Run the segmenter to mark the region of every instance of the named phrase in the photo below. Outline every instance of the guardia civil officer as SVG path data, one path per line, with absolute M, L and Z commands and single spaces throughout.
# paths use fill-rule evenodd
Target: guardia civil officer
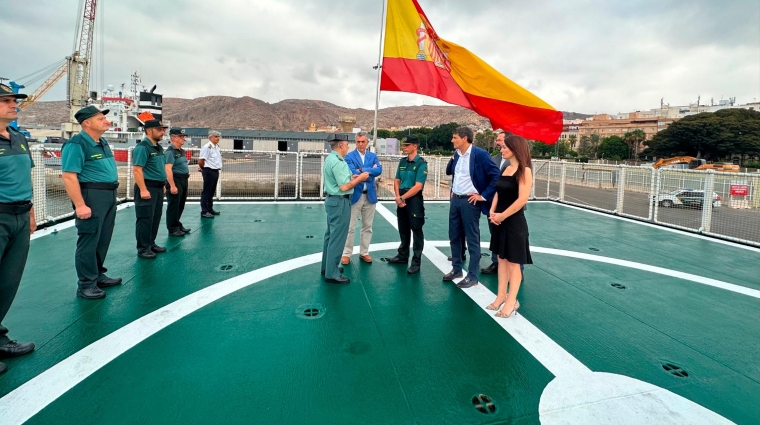
M 424 205 L 422 193 L 428 172 L 426 161 L 418 155 L 419 140 L 415 135 L 411 135 L 402 141 L 402 152 L 408 156 L 400 161 L 396 174 L 394 182 L 395 201 L 397 205 L 397 216 L 398 226 L 401 242 L 396 256 L 387 260 L 388 263 L 403 264 L 409 264 L 409 252 L 412 233 L 414 237 L 413 246 L 413 255 L 411 264 L 407 271 L 410 275 L 420 272 L 421 259 L 424 243 L 423 227 L 425 222 L 424 211 Z
M 20 344 L 8 338 L 8 329 L 1 324 L 8 312 L 18 290 L 27 259 L 30 243 L 30 235 L 37 228 L 32 203 L 32 190 L 31 169 L 34 165 L 26 138 L 8 125 L 17 119 L 17 104 L 28 95 L 13 93 L 10 87 L 0 84 L 0 357 L 13 357 L 26 354 L 34 350 L 34 343 Z M 0 375 L 6 371 L 6 365 L 0 362 Z
M 165 158 L 166 163 L 165 167 L 167 179 L 166 188 L 166 197 L 168 201 L 167 210 L 166 225 L 170 236 L 182 237 L 191 230 L 184 227 L 180 220 L 186 203 L 188 186 L 189 173 L 188 162 L 186 153 L 182 148 L 185 143 L 185 133 L 184 129 L 174 128 L 170 130 L 170 146 L 166 149 Z
M 368 172 L 352 175 L 350 170 L 344 159 L 349 149 L 347 135 L 337 134 L 330 134 L 327 140 L 330 144 L 332 151 L 325 161 L 323 171 L 324 190 L 326 194 L 325 201 L 325 208 L 327 215 L 327 227 L 324 239 L 321 269 L 327 283 L 349 283 L 350 279 L 340 274 L 339 264 L 347 236 L 351 213 L 350 198 L 356 185 L 367 180 L 369 176 Z
M 165 252 L 167 248 L 156 245 L 155 241 L 160 223 L 162 214 L 166 177 L 164 150 L 159 143 L 168 128 L 159 120 L 149 120 L 144 123 L 144 128 L 146 136 L 135 148 L 133 152 L 133 173 L 135 181 L 134 191 L 136 219 L 136 235 L 138 256 L 147 259 L 154 259 L 157 253 Z
M 68 194 L 75 210 L 75 224 L 78 235 L 75 254 L 75 267 L 78 278 L 77 296 L 88 299 L 102 299 L 107 295 L 101 288 L 122 284 L 122 278 L 110 278 L 105 275 L 106 269 L 104 264 L 113 233 L 116 213 L 116 190 L 119 184 L 116 163 L 108 142 L 102 136 L 111 125 L 106 116 L 108 110 L 99 111 L 97 107 L 91 105 L 80 110 L 75 114 L 75 118 L 81 125 L 82 131 L 64 144 L 62 152 L 62 177 Z

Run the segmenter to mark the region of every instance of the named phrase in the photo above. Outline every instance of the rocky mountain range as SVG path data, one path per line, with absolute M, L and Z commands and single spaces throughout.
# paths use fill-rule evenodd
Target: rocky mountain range
M 302 131 L 308 129 L 313 122 L 317 127 L 329 125 L 339 126 L 339 117 L 344 116 L 356 117 L 356 126 L 366 130 L 373 127 L 374 111 L 360 108 L 356 109 L 342 107 L 323 101 L 290 99 L 271 104 L 251 97 L 243 97 L 209 96 L 195 99 L 165 98 L 163 103 L 164 119 L 171 121 L 172 126 L 187 127 L 207 127 L 219 129 L 252 129 Z M 452 122 L 468 125 L 476 129 L 491 128 L 488 120 L 467 109 L 456 106 L 429 106 L 403 106 L 384 108 L 379 110 L 378 128 L 431 127 Z M 31 125 L 58 126 L 69 118 L 65 101 L 43 101 L 35 104 L 22 111 L 19 117 L 20 125 Z M 584 118 L 590 115 L 569 112 L 564 112 L 566 119 Z

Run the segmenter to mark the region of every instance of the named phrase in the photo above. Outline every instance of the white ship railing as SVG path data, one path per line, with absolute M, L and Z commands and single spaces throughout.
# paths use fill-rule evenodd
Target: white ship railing
M 535 160 L 533 164 L 534 184 L 531 193 L 531 200 L 548 200 L 760 247 L 760 173 L 725 173 L 618 165 L 572 163 Z M 217 200 L 324 200 L 324 185 L 322 169 L 327 153 L 223 150 L 223 166 L 216 194 Z M 71 218 L 73 211 L 61 179 L 60 148 L 39 145 L 30 148 L 36 165 L 33 172 L 35 215 L 39 224 L 43 225 Z M 450 157 L 424 156 L 428 164 L 428 176 L 423 195 L 426 200 L 448 200 L 450 191 L 450 177 L 444 174 Z M 120 184 L 117 195 L 120 202 L 133 200 L 132 155 L 133 148 L 114 148 Z M 394 200 L 393 183 L 398 163 L 402 156 L 377 155 L 384 170 L 376 180 L 378 199 Z M 202 176 L 197 170 L 198 148 L 190 148 L 189 200 L 199 200 L 202 188 Z M 700 191 L 701 197 L 690 196 L 685 204 L 680 204 L 680 199 L 669 192 L 686 190 Z M 746 194 L 732 194 L 732 187 L 746 188 Z M 594 226 L 591 220 L 587 225 L 591 232 Z

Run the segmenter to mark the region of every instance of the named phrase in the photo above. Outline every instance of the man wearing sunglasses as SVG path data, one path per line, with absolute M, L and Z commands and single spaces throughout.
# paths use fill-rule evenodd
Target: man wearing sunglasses
M 0 183 L 0 247 L 0 358 L 24 355 L 34 350 L 34 344 L 28 343 L 20 344 L 8 338 L 8 329 L 2 326 L 2 322 L 8 312 L 18 290 L 27 259 L 30 243 L 30 234 L 37 229 L 32 204 L 32 190 L 31 169 L 34 165 L 26 138 L 8 125 L 18 117 L 17 110 L 18 102 L 28 96 L 15 93 L 7 86 L 0 83 Z M 0 363 L 0 375 L 7 369 L 4 363 Z

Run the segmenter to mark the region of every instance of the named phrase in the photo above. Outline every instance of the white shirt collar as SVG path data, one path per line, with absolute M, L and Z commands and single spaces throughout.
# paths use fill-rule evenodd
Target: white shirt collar
M 472 144 L 469 144 L 469 146 L 464 155 L 462 155 L 460 151 L 458 149 L 457 151 L 461 157 L 462 156 L 469 156 L 471 152 L 472 148 Z

